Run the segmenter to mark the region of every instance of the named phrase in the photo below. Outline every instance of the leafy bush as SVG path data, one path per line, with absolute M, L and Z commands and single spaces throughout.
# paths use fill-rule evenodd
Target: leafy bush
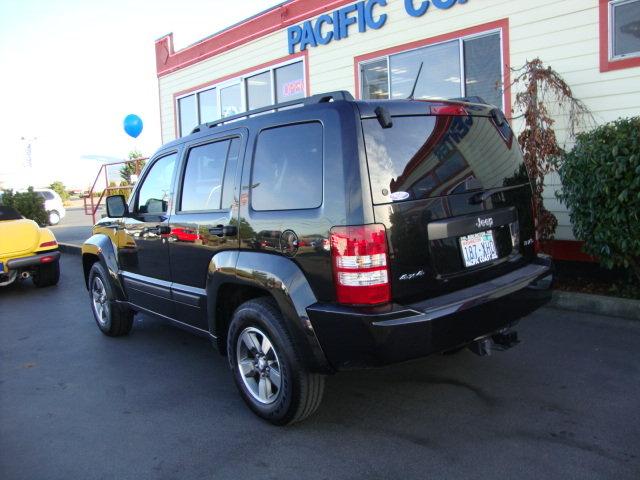
M 27 192 L 19 193 L 15 193 L 11 190 L 7 190 L 3 192 L 0 202 L 3 205 L 12 207 L 25 217 L 35 221 L 37 223 L 42 226 L 48 224 L 48 216 L 44 206 L 44 202 L 43 198 L 33 191 L 33 187 L 29 187 Z
M 59 194 L 63 202 L 64 202 L 68 201 L 70 196 L 66 189 L 65 185 L 60 181 L 56 181 L 49 185 L 49 188 Z
M 626 267 L 640 283 L 640 116 L 628 119 L 621 119 L 599 127 L 592 131 L 578 135 L 575 147 L 566 155 L 559 171 L 564 190 L 558 196 L 569 208 L 575 236 L 585 242 L 584 251 L 597 257 L 606 268 Z

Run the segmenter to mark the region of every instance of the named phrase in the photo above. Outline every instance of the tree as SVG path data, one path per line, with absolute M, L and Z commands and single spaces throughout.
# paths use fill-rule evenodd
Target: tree
M 124 181 L 128 184 L 132 184 L 131 177 L 133 175 L 139 175 L 139 174 L 145 165 L 146 161 L 143 157 L 142 153 L 136 150 L 132 150 L 128 155 L 129 162 L 125 164 L 121 167 L 119 172 L 122 179 Z
M 584 103 L 574 97 L 571 89 L 561 76 L 550 67 L 545 67 L 540 58 L 534 58 L 515 72 L 519 72 L 512 85 L 522 85 L 523 89 L 515 95 L 514 110 L 520 112 L 524 120 L 524 127 L 518 138 L 528 172 L 532 182 L 536 235 L 537 239 L 543 240 L 552 238 L 557 225 L 557 218 L 544 207 L 542 194 L 546 175 L 557 170 L 557 163 L 565 151 L 558 143 L 553 127 L 555 120 L 549 115 L 549 106 L 553 105 L 568 111 L 568 126 L 569 138 L 573 140 L 577 129 L 592 122 L 592 115 Z
M 61 198 L 63 202 L 66 202 L 69 198 L 70 197 L 63 182 L 59 181 L 55 181 L 49 185 L 50 189 L 55 191 Z
M 1 205 L 13 207 L 17 211 L 26 218 L 33 220 L 40 225 L 46 225 L 48 221 L 48 215 L 45 209 L 43 198 L 33 191 L 33 187 L 29 187 L 27 192 L 15 193 L 11 190 L 5 190 L 0 200 Z

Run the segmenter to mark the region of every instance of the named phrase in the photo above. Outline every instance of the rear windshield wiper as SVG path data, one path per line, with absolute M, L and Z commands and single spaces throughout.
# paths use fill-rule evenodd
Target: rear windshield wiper
M 483 203 L 493 195 L 498 193 L 515 189 L 520 188 L 526 184 L 527 183 L 518 185 L 511 186 L 499 187 L 486 190 L 478 193 L 472 196 L 469 200 L 469 204 L 478 204 Z

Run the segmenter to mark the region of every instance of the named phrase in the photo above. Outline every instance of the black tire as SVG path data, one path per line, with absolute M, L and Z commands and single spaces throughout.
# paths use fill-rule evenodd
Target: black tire
M 61 220 L 59 212 L 57 210 L 53 210 L 48 212 L 47 213 L 48 224 L 52 226 L 53 226 L 57 225 L 60 221 Z
M 132 330 L 134 312 L 128 308 L 116 303 L 116 299 L 113 288 L 109 280 L 109 276 L 103 266 L 99 262 L 95 262 L 92 267 L 89 274 L 89 293 L 93 315 L 95 321 L 102 333 L 106 335 L 114 337 L 126 335 Z M 99 295 L 98 296 L 98 292 L 103 292 Z
M 34 285 L 40 288 L 56 285 L 59 281 L 60 275 L 60 270 L 59 261 L 57 260 L 47 264 L 43 264 L 38 267 L 35 271 L 33 275 L 33 281 Z
M 301 421 L 316 411 L 320 404 L 323 396 L 325 379 L 324 375 L 309 372 L 301 360 L 293 340 L 286 327 L 285 322 L 276 304 L 271 298 L 262 297 L 245 302 L 234 312 L 227 335 L 227 348 L 229 363 L 237 387 L 243 399 L 255 414 L 275 425 L 285 425 Z M 238 349 L 245 349 L 240 336 L 247 332 L 251 333 L 258 332 L 265 334 L 272 345 L 273 355 L 278 364 L 276 372 L 279 371 L 280 379 L 280 387 L 273 393 L 275 383 L 269 382 L 269 388 L 274 398 L 266 404 L 258 399 L 246 383 L 252 381 L 259 384 L 255 377 L 261 378 L 258 369 L 244 376 L 249 380 L 244 381 L 239 364 Z M 244 361 L 251 361 L 258 357 L 247 358 Z M 275 372 L 271 364 L 271 375 Z M 269 365 L 265 375 L 269 375 Z M 252 354 L 247 352 L 248 357 Z M 260 334 L 256 333 L 258 339 Z

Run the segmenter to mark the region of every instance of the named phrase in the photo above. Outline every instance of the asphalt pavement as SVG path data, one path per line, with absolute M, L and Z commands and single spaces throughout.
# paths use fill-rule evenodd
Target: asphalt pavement
M 478 357 L 468 351 L 449 356 L 434 356 L 410 363 L 377 369 L 341 373 L 328 379 L 325 397 L 318 413 L 303 423 L 284 428 L 273 427 L 257 418 L 242 404 L 225 363 L 208 341 L 140 315 L 130 336 L 114 339 L 101 335 L 92 318 L 78 257 L 63 255 L 61 283 L 56 287 L 36 290 L 30 281 L 0 290 L 0 479 L 24 479 L 264 479 L 426 479 L 499 478 L 503 479 L 640 478 L 640 322 L 544 308 L 520 322 L 520 346 L 489 357 Z

